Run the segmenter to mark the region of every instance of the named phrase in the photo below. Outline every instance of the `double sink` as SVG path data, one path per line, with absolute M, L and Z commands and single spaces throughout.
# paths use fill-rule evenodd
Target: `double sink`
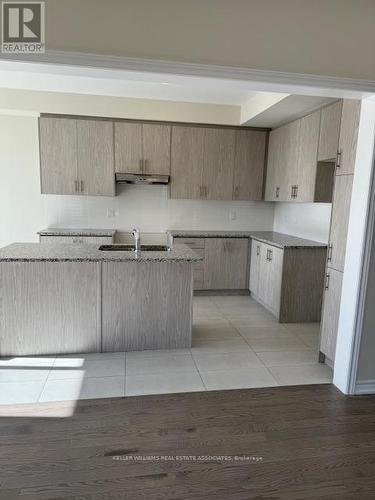
M 111 244 L 107 245 L 101 245 L 99 248 L 100 251 L 135 251 L 136 249 L 135 245 L 129 244 Z M 140 251 L 158 251 L 156 252 L 165 251 L 170 251 L 171 249 L 169 246 L 165 245 L 140 245 Z

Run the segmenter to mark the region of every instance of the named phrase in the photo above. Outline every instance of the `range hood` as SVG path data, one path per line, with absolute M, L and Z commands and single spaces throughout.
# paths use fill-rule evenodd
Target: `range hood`
M 133 184 L 144 184 L 165 185 L 169 183 L 169 175 L 142 174 L 126 173 L 116 173 L 116 183 Z

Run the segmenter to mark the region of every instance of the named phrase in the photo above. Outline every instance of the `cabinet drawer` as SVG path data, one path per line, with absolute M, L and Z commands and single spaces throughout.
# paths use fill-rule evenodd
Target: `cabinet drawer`
M 40 235 L 40 243 L 52 243 L 75 244 L 96 244 L 100 245 L 105 244 L 113 244 L 113 237 L 91 236 L 48 236 Z
M 205 247 L 205 239 L 203 238 L 187 238 L 175 237 L 174 239 L 177 244 L 185 244 L 191 248 L 194 249 L 204 249 Z

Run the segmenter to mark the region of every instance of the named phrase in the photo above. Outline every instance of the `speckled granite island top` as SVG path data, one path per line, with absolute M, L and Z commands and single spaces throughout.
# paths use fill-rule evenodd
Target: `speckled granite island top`
M 36 262 L 40 261 L 53 262 L 121 262 L 129 261 L 144 262 L 180 262 L 182 261 L 193 262 L 202 260 L 202 258 L 184 244 L 176 244 L 172 250 L 168 251 L 144 251 L 138 256 L 132 251 L 102 251 L 98 249 L 100 245 L 94 244 L 88 244 L 82 245 L 78 244 L 50 243 L 43 244 L 37 243 L 14 243 L 6 247 L 0 248 L 0 262 Z
M 235 231 L 215 230 L 211 231 L 195 230 L 172 230 L 167 231 L 174 237 L 182 237 L 186 238 L 190 237 L 203 238 L 217 237 L 228 238 L 251 238 L 281 248 L 313 248 L 317 247 L 324 248 L 328 246 L 323 243 L 305 239 L 272 231 Z
M 112 229 L 103 229 L 81 228 L 47 228 L 36 233 L 42 236 L 88 236 L 107 237 L 111 237 L 115 235 L 116 230 Z

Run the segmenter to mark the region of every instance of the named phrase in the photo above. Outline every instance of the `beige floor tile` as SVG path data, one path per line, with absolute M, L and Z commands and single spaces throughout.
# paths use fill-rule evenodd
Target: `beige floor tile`
M 258 356 L 266 366 L 288 366 L 306 364 L 315 364 L 318 360 L 318 352 L 315 350 L 309 350 L 284 351 L 259 352 Z
M 314 334 L 319 335 L 320 331 L 320 323 L 284 323 L 283 325 L 290 331 L 295 334 L 301 335 L 304 334 Z
M 48 376 L 48 380 L 71 379 L 77 378 L 106 377 L 125 376 L 125 356 L 117 358 L 92 359 L 85 361 L 79 358 L 65 359 L 57 359 Z M 77 366 L 78 360 L 81 364 Z
M 266 367 L 259 366 L 247 369 L 218 371 L 200 372 L 202 378 L 207 390 L 241 389 L 242 388 L 273 387 L 278 385 L 276 381 Z
M 319 350 L 320 342 L 320 334 L 314 334 L 316 333 L 310 334 L 307 333 L 303 334 L 296 334 L 296 335 L 308 348 Z
M 36 403 L 43 389 L 45 382 L 44 380 L 30 381 L 10 382 L 0 383 L 0 405 L 12 405 L 17 404 Z
M 285 338 L 282 337 L 278 338 L 267 338 L 259 339 L 261 338 L 246 339 L 252 349 L 256 352 L 276 351 L 297 350 L 302 350 L 306 348 L 306 345 L 302 341 L 297 338 Z
M 40 402 L 88 399 L 115 397 L 120 397 L 125 395 L 125 377 L 105 377 L 101 378 L 74 379 L 54 380 L 47 380 L 42 393 L 39 399 Z
M 194 370 L 195 366 L 191 354 L 185 355 L 157 354 L 152 356 L 140 357 L 134 356 L 130 352 L 126 359 L 126 375 L 141 375 L 163 373 L 168 372 L 170 375 L 174 373 L 176 374 L 180 371 L 185 371 Z
M 256 366 L 262 366 L 262 363 L 258 357 L 250 350 L 246 350 L 248 351 L 224 353 L 197 353 L 192 355 L 199 371 L 216 371 L 233 370 L 250 368 Z
M 324 364 L 315 363 L 317 364 L 312 364 L 289 366 L 274 366 L 269 368 L 270 371 L 279 384 L 280 385 L 298 385 L 307 384 L 332 383 L 332 370 Z
M 278 338 L 287 338 L 294 339 L 297 337 L 279 324 L 267 326 L 237 326 L 236 329 L 243 337 L 247 339 Z
M 187 392 L 204 391 L 205 389 L 200 376 L 196 370 L 168 374 L 138 375 L 127 376 L 125 383 L 125 392 L 126 396 L 132 396 L 150 394 L 157 394 L 172 393 Z
M 197 340 L 193 340 L 191 351 L 193 355 L 197 353 L 215 353 L 236 352 L 250 349 L 247 343 L 240 337 L 234 339 L 216 340 L 203 340 L 199 339 Z

